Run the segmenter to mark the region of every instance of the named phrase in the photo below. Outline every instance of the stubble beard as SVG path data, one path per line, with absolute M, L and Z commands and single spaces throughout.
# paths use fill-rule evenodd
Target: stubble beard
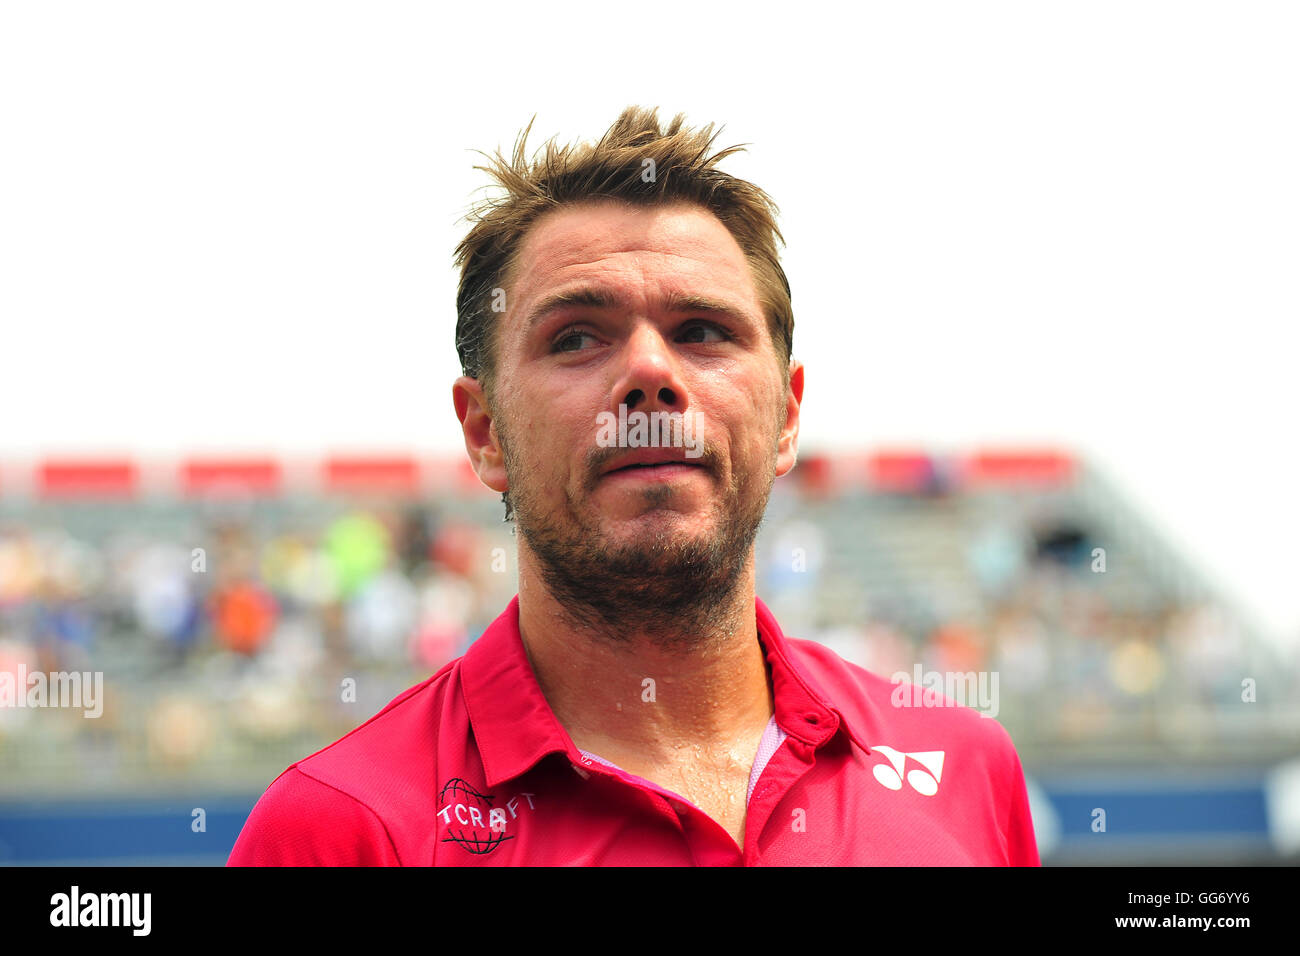
M 601 529 L 589 500 L 599 480 L 599 463 L 610 456 L 594 453 L 588 461 L 589 472 L 579 497 L 566 487 L 562 517 L 540 506 L 527 480 L 519 480 L 531 472 L 514 454 L 506 435 L 500 434 L 517 531 L 536 558 L 543 584 L 575 626 L 615 643 L 626 643 L 639 635 L 667 652 L 688 652 L 728 638 L 745 573 L 774 479 L 774 455 L 762 474 L 752 476 L 751 483 L 762 483 L 746 501 L 742 496 L 746 478 L 734 473 L 713 513 L 714 532 L 693 535 L 671 526 L 643 532 L 634 541 L 612 544 Z M 673 492 L 667 486 L 655 485 L 642 492 L 647 508 L 665 504 Z M 712 477 L 717 475 L 718 453 L 706 445 L 700 461 Z M 664 523 L 677 524 L 670 516 Z

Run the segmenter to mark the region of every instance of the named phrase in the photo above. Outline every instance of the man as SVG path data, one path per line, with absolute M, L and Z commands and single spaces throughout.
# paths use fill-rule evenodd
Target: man
M 511 161 L 497 155 L 490 166 L 506 197 L 483 205 L 457 254 L 462 271 L 457 341 L 464 372 L 452 389 L 468 452 L 481 481 L 502 495 L 518 526 L 519 595 L 469 651 L 341 740 L 286 770 L 256 805 L 230 857 L 231 864 L 635 865 L 1038 864 L 1020 761 L 1004 729 L 971 709 L 893 707 L 895 686 L 811 642 L 787 638 L 755 594 L 754 540 L 774 479 L 794 468 L 805 370 L 791 358 L 793 319 L 788 285 L 776 252 L 775 206 L 761 190 L 717 170 L 711 126 L 692 132 L 679 117 L 662 130 L 655 111 L 631 108 L 593 145 L 555 146 L 530 164 L 520 136 Z

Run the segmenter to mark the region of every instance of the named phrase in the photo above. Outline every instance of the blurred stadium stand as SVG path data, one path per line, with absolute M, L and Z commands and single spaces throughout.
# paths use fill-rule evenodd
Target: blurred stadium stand
M 104 674 L 103 716 L 89 720 L 79 710 L 0 707 L 0 864 L 223 863 L 254 800 L 285 767 L 350 731 L 399 693 L 463 652 L 516 593 L 515 549 L 499 498 L 481 486 L 464 460 L 340 456 L 318 463 L 251 457 L 159 462 L 103 459 L 0 463 L 0 673 L 98 671 Z M 813 638 L 886 678 L 898 672 L 985 672 L 998 675 L 997 719 L 1011 732 L 1028 775 L 1044 863 L 1295 863 L 1300 857 L 1300 669 L 1296 640 L 1277 645 L 1154 533 L 1101 475 L 1071 454 L 1047 450 L 942 455 L 905 451 L 804 456 L 794 474 L 777 481 L 757 546 L 758 592 L 790 636 Z

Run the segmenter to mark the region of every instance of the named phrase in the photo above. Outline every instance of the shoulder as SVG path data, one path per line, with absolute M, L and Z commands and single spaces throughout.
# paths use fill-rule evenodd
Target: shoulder
M 900 788 L 908 760 L 918 760 L 934 779 L 926 791 L 934 794 L 942 786 L 947 793 L 970 806 L 984 805 L 997 831 L 1000 860 L 1011 865 L 1040 865 L 1022 763 L 1008 732 L 996 719 L 962 703 L 977 701 L 997 709 L 996 675 L 975 673 L 944 675 L 944 690 L 961 691 L 962 702 L 936 688 L 929 675 L 921 687 L 892 674 L 890 680 L 844 660 L 830 648 L 812 641 L 786 638 L 792 656 L 844 718 L 854 742 L 864 750 L 876 752 L 872 759 L 894 765 Z M 890 778 L 889 768 L 875 767 L 876 779 Z
M 381 865 L 399 863 L 394 844 L 382 821 L 372 808 L 354 796 L 331 787 L 303 772 L 295 765 L 280 775 L 257 802 L 243 828 L 228 860 L 228 866 L 256 866 Z
M 378 865 L 399 863 L 392 823 L 410 817 L 417 794 L 427 792 L 437 758 L 439 738 L 447 731 L 446 722 L 455 720 L 456 708 L 447 713 L 448 692 L 456 681 L 459 658 L 425 681 L 405 691 L 353 731 L 286 769 L 259 799 L 244 826 L 229 859 L 229 865 Z
M 870 749 L 882 744 L 902 750 L 958 750 L 986 761 L 993 772 L 1020 774 L 1019 761 L 1009 733 L 994 717 L 984 715 L 972 705 L 991 694 L 993 707 L 996 711 L 997 675 L 975 673 L 944 675 L 943 688 L 912 684 L 893 674 L 889 679 L 845 660 L 832 649 L 815 641 L 786 637 L 786 643 L 801 670 L 809 675 L 834 708 L 840 711 L 863 747 Z M 960 700 L 942 691 L 954 691 Z
M 426 680 L 402 692 L 378 712 L 345 736 L 293 765 L 306 775 L 361 800 L 382 800 L 394 777 L 411 779 L 432 766 L 445 723 L 454 720 L 460 657 Z

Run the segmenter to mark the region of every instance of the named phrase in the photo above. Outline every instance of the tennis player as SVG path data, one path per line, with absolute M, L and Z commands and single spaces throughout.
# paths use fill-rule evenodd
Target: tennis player
M 755 592 L 755 538 L 774 480 L 795 467 L 805 371 L 791 356 L 793 319 L 789 285 L 778 258 L 776 208 L 765 192 L 716 168 L 736 147 L 713 152 L 714 128 L 688 129 L 679 115 L 664 128 L 654 110 L 628 108 L 596 143 L 547 146 L 530 160 L 523 131 L 512 154 L 488 158 L 501 195 L 478 206 L 460 247 L 457 346 L 464 373 L 452 389 L 470 460 L 484 484 L 501 494 L 518 533 L 519 593 L 468 651 L 345 737 L 284 771 L 255 806 L 229 858 L 234 865 L 1038 865 L 1022 767 L 1008 734 L 995 720 L 931 694 L 930 706 L 900 706 L 896 686 L 813 642 L 786 636 Z

